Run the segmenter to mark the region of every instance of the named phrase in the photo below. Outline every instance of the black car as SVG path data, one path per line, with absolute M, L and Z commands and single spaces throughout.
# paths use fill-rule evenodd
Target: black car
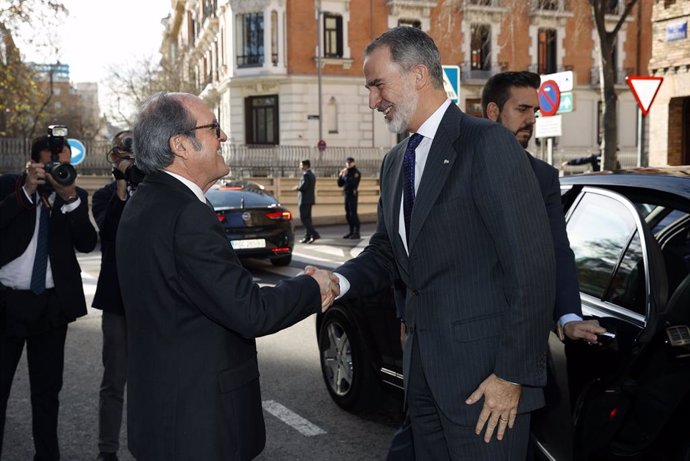
M 246 181 L 229 181 L 222 184 L 214 185 L 207 191 L 206 195 L 224 228 L 229 243 L 240 257 L 267 258 L 276 266 L 285 266 L 290 264 L 294 245 L 294 226 L 292 222 L 292 213 L 282 205 L 259 184 Z
M 657 460 L 671 459 L 690 460 L 690 242 L 690 166 L 660 169 L 641 169 L 561 177 L 562 196 L 570 242 L 576 258 L 584 317 L 598 320 L 608 331 L 600 338 L 600 345 L 590 345 L 582 341 L 560 341 L 554 330 L 549 339 L 550 352 L 545 407 L 534 415 L 532 425 L 532 450 L 535 458 L 552 460 L 605 460 L 612 459 Z M 379 389 L 399 391 L 402 386 L 400 323 L 395 317 L 392 289 L 374 298 L 353 300 L 338 303 L 317 318 L 317 332 L 324 380 L 333 399 L 344 409 L 355 411 L 375 402 Z

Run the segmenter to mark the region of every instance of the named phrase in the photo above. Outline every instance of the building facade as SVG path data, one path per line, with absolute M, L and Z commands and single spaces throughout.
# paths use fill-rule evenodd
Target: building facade
M 598 151 L 601 134 L 598 41 L 589 0 L 172 0 L 161 50 L 169 59 L 184 57 L 186 71 L 200 84 L 201 94 L 211 105 L 233 144 L 315 146 L 321 138 L 329 146 L 368 147 L 392 147 L 400 137 L 387 131 L 383 117 L 368 108 L 368 95 L 362 74 L 363 51 L 370 40 L 390 28 L 400 25 L 419 27 L 433 36 L 440 50 L 443 64 L 460 68 L 459 106 L 469 114 L 480 115 L 480 92 L 488 77 L 503 70 L 530 70 L 544 75 L 569 70 L 574 72 L 574 111 L 563 114 L 563 135 L 555 140 L 554 163 Z M 614 56 L 617 78 L 620 157 L 625 166 L 636 159 L 638 132 L 635 100 L 624 81 L 627 75 L 646 75 L 651 49 L 651 2 L 640 1 L 619 30 Z M 607 29 L 612 30 L 624 8 L 625 0 L 607 1 Z M 533 144 L 530 150 L 538 153 L 544 149 Z
M 652 21 L 653 26 L 652 49 L 652 57 L 649 65 L 651 73 L 664 79 L 649 112 L 650 126 L 650 145 L 649 149 L 650 165 L 690 165 L 690 41 L 688 37 L 688 23 L 690 19 L 690 2 L 679 0 L 655 0 Z

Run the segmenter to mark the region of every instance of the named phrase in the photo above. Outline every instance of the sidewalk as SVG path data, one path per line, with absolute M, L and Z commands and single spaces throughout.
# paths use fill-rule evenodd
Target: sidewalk
M 327 204 L 323 205 L 317 204 L 312 207 L 312 220 L 315 227 L 321 226 L 339 224 L 346 224 L 347 222 L 345 215 L 344 203 L 340 205 Z M 377 204 L 358 204 L 358 214 L 361 224 L 370 223 L 375 223 L 377 220 Z M 293 222 L 296 228 L 301 226 L 301 222 L 299 218 L 299 210 L 297 206 L 287 206 L 293 214 Z

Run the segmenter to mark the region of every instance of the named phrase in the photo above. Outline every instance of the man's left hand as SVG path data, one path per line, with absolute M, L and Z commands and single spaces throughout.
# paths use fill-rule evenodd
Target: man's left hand
M 76 185 L 73 183 L 69 185 L 62 185 L 55 181 L 51 174 L 46 173 L 45 177 L 50 184 L 58 195 L 65 201 L 69 201 L 74 199 L 78 197 L 76 189 Z
M 485 379 L 466 401 L 466 403 L 472 405 L 484 398 L 484 405 L 478 419 L 475 431 L 476 435 L 480 435 L 486 424 L 486 429 L 484 439 L 486 443 L 490 442 L 494 432 L 496 430 L 496 439 L 502 440 L 507 427 L 512 429 L 514 425 L 519 401 L 521 394 L 521 386 L 501 379 L 494 374 L 492 374 Z

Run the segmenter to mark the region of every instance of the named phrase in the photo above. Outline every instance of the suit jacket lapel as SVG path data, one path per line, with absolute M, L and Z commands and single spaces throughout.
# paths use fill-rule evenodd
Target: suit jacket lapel
M 458 137 L 463 114 L 455 104 L 451 104 L 443 117 L 435 136 L 429 152 L 420 184 L 416 196 L 411 221 L 411 228 L 409 238 L 409 248 L 410 252 L 419 233 L 433 205 L 436 201 L 450 175 L 458 153 L 452 145 Z
M 384 211 L 389 232 L 392 236 L 392 244 L 396 253 L 402 256 L 406 267 L 407 255 L 402 242 L 399 236 L 400 205 L 402 197 L 402 169 L 404 148 L 400 145 L 389 153 L 390 163 L 389 173 L 390 183 L 386 188 L 385 192 L 386 194 L 385 201 L 387 209 Z

